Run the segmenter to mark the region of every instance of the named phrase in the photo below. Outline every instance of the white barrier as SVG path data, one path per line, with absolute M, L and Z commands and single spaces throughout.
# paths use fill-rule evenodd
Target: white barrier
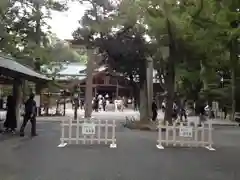
M 179 126 L 175 123 L 172 124 L 174 125 L 170 125 L 167 121 L 165 126 L 159 123 L 158 128 L 158 138 L 157 143 L 158 141 L 157 148 L 160 149 L 164 149 L 164 145 L 169 146 L 169 145 L 185 147 L 204 147 L 211 151 L 212 151 L 216 150 L 211 146 L 213 145 L 212 134 L 212 123 L 210 122 L 206 123 L 202 123 L 200 127 L 196 125 L 192 126 L 186 126 L 182 123 L 181 122 Z
M 82 119 L 74 121 L 72 120 L 66 121 L 62 121 L 61 126 L 61 137 L 60 139 L 61 143 L 57 146 L 60 147 L 64 147 L 68 144 L 99 144 L 103 143 L 105 144 L 109 144 L 110 142 L 110 148 L 115 148 L 117 147 L 116 142 L 116 127 L 115 120 L 105 120 L 85 119 L 80 120 Z
M 4 121 L 6 117 L 6 111 L 0 111 L 0 131 L 3 130 L 4 126 Z

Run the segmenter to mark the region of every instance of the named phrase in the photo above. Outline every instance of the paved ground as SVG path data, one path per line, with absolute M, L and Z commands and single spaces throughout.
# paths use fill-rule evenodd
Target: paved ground
M 174 180 L 178 179 L 185 180 L 240 180 L 240 170 L 239 172 L 240 162 L 239 156 L 240 150 L 240 128 L 236 127 L 220 127 L 214 130 L 214 140 L 217 151 L 211 152 L 202 148 L 195 149 L 183 148 L 168 148 L 164 150 L 158 150 L 156 147 L 156 132 L 133 131 L 123 128 L 118 122 L 117 131 L 117 137 L 118 149 L 111 149 L 104 145 L 88 146 L 79 145 L 73 146 L 68 146 L 62 149 L 56 147 L 59 143 L 60 131 L 60 122 L 54 122 L 38 121 L 38 130 L 39 136 L 32 139 L 28 137 L 21 138 L 17 136 L 0 135 L 0 180 L 148 180 L 155 180 L 159 179 L 164 180 Z M 120 121 L 119 115 L 113 116 L 109 114 L 104 118 L 112 119 L 117 117 Z M 120 114 L 124 117 L 128 112 Z M 29 126 L 26 132 L 29 132 Z

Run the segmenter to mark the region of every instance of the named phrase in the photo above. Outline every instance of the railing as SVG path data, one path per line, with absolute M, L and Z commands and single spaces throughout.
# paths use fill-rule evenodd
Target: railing
M 165 125 L 159 124 L 158 127 L 158 138 L 157 143 L 158 141 L 157 148 L 160 149 L 164 149 L 164 145 L 167 146 L 172 145 L 170 146 L 191 147 L 204 147 L 211 151 L 212 151 L 216 150 L 211 146 L 213 145 L 212 134 L 212 124 L 210 120 L 208 123 L 203 123 L 199 126 L 195 124 L 194 126 L 184 125 L 183 123 L 177 124 L 178 123 L 173 123 L 173 125 L 169 125 L 167 121 Z
M 115 120 L 106 120 L 86 119 L 75 120 L 64 121 L 64 119 L 61 124 L 61 137 L 60 139 L 61 143 L 57 146 L 60 147 L 64 147 L 68 144 L 99 144 L 103 143 L 106 144 L 110 144 L 110 148 L 115 148 L 117 147 L 116 142 L 116 125 Z
M 235 112 L 235 116 L 234 120 L 236 118 L 240 119 L 240 112 Z

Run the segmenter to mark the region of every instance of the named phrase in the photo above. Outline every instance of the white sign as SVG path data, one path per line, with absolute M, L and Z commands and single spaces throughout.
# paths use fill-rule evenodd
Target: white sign
M 192 137 L 193 131 L 192 132 L 192 127 L 181 127 L 179 131 L 179 135 L 182 137 Z
M 85 135 L 94 135 L 95 133 L 95 124 L 93 123 L 83 123 L 82 126 L 82 134 Z

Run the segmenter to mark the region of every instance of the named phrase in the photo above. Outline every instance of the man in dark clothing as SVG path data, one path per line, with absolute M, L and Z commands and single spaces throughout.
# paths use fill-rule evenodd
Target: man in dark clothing
M 138 109 L 138 107 L 136 98 L 133 99 L 134 111 L 137 111 Z
M 84 99 L 80 99 L 80 105 L 81 111 L 84 107 Z
M 156 121 L 157 115 L 157 108 L 158 110 L 156 102 L 154 100 L 152 103 L 152 120 L 155 121 Z
M 99 99 L 97 95 L 95 98 L 95 112 L 98 112 L 99 108 Z
M 29 120 L 31 121 L 32 126 L 31 131 L 31 135 L 33 136 L 37 136 L 36 131 L 36 116 L 37 110 L 36 103 L 34 99 L 34 94 L 31 94 L 25 104 L 25 111 L 23 123 L 20 130 L 20 136 L 24 136 L 24 130 L 26 125 Z
M 227 117 L 227 109 L 226 105 L 225 105 L 222 110 L 224 113 L 224 119 L 228 118 Z
M 104 98 L 102 98 L 102 101 L 103 111 L 106 111 L 106 99 Z
M 199 106 L 198 113 L 199 111 L 199 125 L 197 126 L 201 126 L 201 122 L 202 123 L 206 121 L 206 109 L 205 111 L 206 104 L 205 103 L 201 103 Z
M 15 102 L 12 95 L 9 95 L 7 99 L 7 108 L 6 121 L 4 123 L 4 127 L 6 128 L 6 132 L 10 132 L 15 133 L 15 129 L 17 126 L 16 114 L 15 109 Z
M 184 116 L 186 122 L 187 119 L 187 116 L 185 106 L 185 101 L 181 103 L 180 106 L 180 121 L 184 120 L 183 119 Z

